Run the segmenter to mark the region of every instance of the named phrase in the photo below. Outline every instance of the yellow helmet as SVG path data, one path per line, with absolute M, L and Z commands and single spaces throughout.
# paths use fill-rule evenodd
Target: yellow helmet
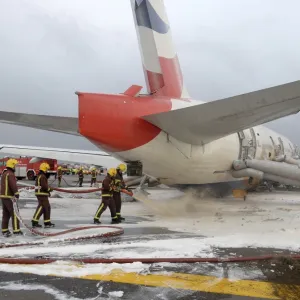
M 49 164 L 44 162 L 44 163 L 41 164 L 39 169 L 44 172 L 46 172 L 50 169 L 50 165 Z
M 114 168 L 110 168 L 107 173 L 111 176 L 112 176 L 112 177 L 116 175 L 116 169 Z
M 60 165 L 58 168 L 59 170 L 63 168 L 61 167 Z
M 6 167 L 14 169 L 15 167 L 18 163 L 19 162 L 15 159 L 8 159 L 6 163 Z
M 122 171 L 123 172 L 127 171 L 126 170 L 126 165 L 125 164 L 121 164 L 116 168 Z

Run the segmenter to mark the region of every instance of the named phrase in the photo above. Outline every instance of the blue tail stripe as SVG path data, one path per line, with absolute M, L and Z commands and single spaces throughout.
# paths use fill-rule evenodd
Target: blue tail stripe
M 164 22 L 159 16 L 154 9 L 148 0 L 136 0 L 135 5 L 135 12 L 138 26 L 143 26 L 153 30 L 159 33 L 164 34 L 168 32 L 169 30 L 169 25 Z

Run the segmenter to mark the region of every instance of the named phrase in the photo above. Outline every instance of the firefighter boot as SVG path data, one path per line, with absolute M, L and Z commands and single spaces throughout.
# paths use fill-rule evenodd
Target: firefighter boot
M 111 223 L 112 224 L 117 224 L 121 223 L 121 220 L 116 216 L 117 217 L 113 217 Z
M 43 226 L 41 225 L 36 221 L 32 221 L 32 228 L 36 228 L 36 227 L 40 228 Z
M 96 219 L 94 219 L 94 224 L 101 224 L 100 220 Z
M 121 216 L 122 215 L 117 213 L 117 216 L 120 221 L 125 221 L 125 218 Z
M 12 233 L 15 235 L 24 235 L 24 234 L 21 230 L 19 231 Z
M 6 237 L 6 238 L 11 236 L 12 234 L 9 230 L 4 232 L 3 231 L 3 236 Z
M 44 228 L 51 228 L 55 227 L 55 224 L 54 224 L 49 221 L 50 222 L 45 222 L 44 224 Z

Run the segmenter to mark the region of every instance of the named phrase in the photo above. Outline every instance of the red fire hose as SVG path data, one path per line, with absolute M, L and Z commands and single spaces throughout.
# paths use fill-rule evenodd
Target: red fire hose
M 99 191 L 102 191 L 102 188 L 98 188 L 85 190 L 70 190 L 58 188 L 51 188 L 54 190 L 59 192 L 70 193 L 91 193 Z M 125 189 L 122 189 L 121 192 L 126 194 L 130 196 L 134 195 L 133 194 L 132 192 Z
M 49 237 L 53 237 L 73 232 L 78 231 L 94 228 L 112 228 L 117 229 L 117 231 L 105 233 L 106 234 L 101 234 L 90 236 L 85 237 L 69 238 L 64 239 L 64 241 L 68 241 L 81 240 L 98 237 L 110 237 L 120 235 L 124 233 L 124 231 L 121 227 L 111 226 L 91 226 L 79 227 L 59 232 L 55 233 L 47 233 L 41 232 L 27 225 L 23 220 L 19 212 L 17 204 L 17 199 L 12 199 L 15 214 L 24 227 L 26 227 L 32 234 L 36 235 Z M 58 188 L 52 188 L 52 189 L 60 192 L 69 193 L 90 193 L 98 191 L 102 191 L 102 188 L 83 190 L 70 190 Z M 39 241 L 30 243 L 8 244 L 4 244 L 0 245 L 0 248 L 17 247 L 34 245 L 43 244 L 43 241 Z M 133 195 L 132 192 L 122 189 L 121 192 L 131 196 Z M 26 189 L 34 189 L 34 186 L 25 186 Z M 21 188 L 25 188 L 22 185 Z
M 78 194 L 87 193 L 91 193 L 95 192 L 102 191 L 102 188 L 86 189 L 88 190 L 78 189 L 72 190 L 52 187 L 53 188 L 51 189 L 59 192 L 70 193 Z M 134 195 L 133 194 L 132 192 L 125 189 L 122 189 L 121 192 L 126 194 L 130 196 Z M 34 189 L 36 187 L 32 186 L 20 186 L 19 184 L 18 188 L 24 188 L 28 190 Z
M 117 263 L 121 264 L 139 262 L 146 264 L 161 263 L 224 263 L 224 262 L 228 263 L 245 262 L 254 261 L 271 260 L 281 258 L 286 258 L 296 260 L 300 260 L 300 255 L 283 256 L 275 255 L 265 255 L 267 256 L 246 257 L 214 258 L 187 258 L 183 257 L 175 258 L 114 258 L 110 259 L 98 258 L 93 258 L 63 259 L 57 259 L 49 258 L 45 259 L 31 258 L 0 258 L 0 264 L 37 264 L 39 265 L 52 263 L 58 261 L 64 261 L 69 262 L 69 261 L 87 264 L 106 264 Z
M 111 237 L 123 234 L 124 232 L 123 228 L 114 226 L 90 226 L 78 227 L 63 231 L 54 233 L 47 233 L 41 232 L 27 225 L 23 220 L 20 214 L 17 203 L 17 199 L 13 198 L 12 201 L 15 214 L 23 226 L 29 230 L 32 234 L 42 236 L 49 237 L 53 237 L 73 232 L 97 228 L 112 228 L 117 230 L 115 231 L 106 233 L 98 234 L 91 236 L 82 237 L 68 238 L 64 239 L 64 241 L 68 241 L 81 240 L 99 237 L 103 238 L 107 237 Z M 37 241 L 35 242 L 24 243 L 12 244 L 0 244 L 0 248 L 6 248 L 26 246 L 43 244 L 43 241 Z M 83 193 L 81 192 L 89 193 L 102 190 L 101 188 L 97 189 L 91 189 L 83 191 L 84 190 L 68 190 L 57 188 L 53 188 L 53 190 L 57 190 L 61 192 L 74 193 Z M 132 193 L 124 189 L 120 191 L 129 195 L 132 195 Z M 36 187 L 30 186 L 25 188 L 32 189 Z
M 42 233 L 38 231 L 31 228 L 24 223 L 23 224 L 24 226 L 33 233 L 37 235 L 45 236 L 49 237 L 53 237 L 73 232 L 90 229 L 99 228 L 105 228 L 116 229 L 115 231 L 104 233 L 99 234 L 95 234 L 92 236 L 78 237 L 70 238 L 66 238 L 62 241 L 67 241 L 84 240 L 94 238 L 105 238 L 122 235 L 124 233 L 124 229 L 120 227 L 114 226 L 87 226 L 74 228 L 67 230 L 55 233 Z M 0 244 L 0 248 L 9 248 L 27 246 L 40 245 L 44 244 L 44 241 L 38 241 L 34 242 L 23 243 L 9 244 Z

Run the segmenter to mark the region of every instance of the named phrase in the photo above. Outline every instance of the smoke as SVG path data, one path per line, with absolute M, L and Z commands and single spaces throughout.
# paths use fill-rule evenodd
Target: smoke
M 183 193 L 176 191 L 170 189 L 170 192 L 166 191 L 162 192 L 154 192 L 150 194 L 150 195 L 142 191 L 134 194 L 134 198 L 141 202 L 148 208 L 156 215 L 162 217 L 174 218 L 179 217 L 201 217 L 201 215 L 210 215 L 215 214 L 218 210 L 219 205 L 220 201 L 224 201 L 223 199 L 215 198 L 210 194 L 210 190 L 206 189 L 200 192 L 196 190 L 191 188 Z

